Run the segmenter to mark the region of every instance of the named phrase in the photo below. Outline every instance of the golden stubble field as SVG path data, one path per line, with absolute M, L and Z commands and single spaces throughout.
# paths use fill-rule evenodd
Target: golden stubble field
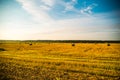
M 110 46 L 107 46 L 107 43 L 76 43 L 76 45 L 75 46 L 71 46 L 71 43 L 43 43 L 35 42 L 30 45 L 28 43 L 22 42 L 16 42 L 12 43 L 8 42 L 10 43 L 0 43 L 0 80 L 120 80 L 120 44 L 115 43 L 111 43 Z

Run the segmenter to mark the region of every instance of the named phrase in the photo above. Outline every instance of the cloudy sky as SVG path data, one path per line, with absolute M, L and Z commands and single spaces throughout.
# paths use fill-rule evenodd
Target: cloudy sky
M 120 4 L 119 0 L 0 0 L 0 39 L 13 40 L 120 40 L 119 33 L 120 35 L 120 21 L 119 23 L 120 17 Z

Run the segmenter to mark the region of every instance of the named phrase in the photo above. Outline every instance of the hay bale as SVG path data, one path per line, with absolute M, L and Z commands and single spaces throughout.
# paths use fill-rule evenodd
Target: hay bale
M 74 42 L 73 44 L 72 42 L 72 46 L 75 46 Z
M 0 48 L 0 51 L 7 51 L 3 48 Z
M 107 46 L 110 46 L 110 43 L 108 43 Z
M 33 43 L 28 44 L 31 46 L 32 44 Z

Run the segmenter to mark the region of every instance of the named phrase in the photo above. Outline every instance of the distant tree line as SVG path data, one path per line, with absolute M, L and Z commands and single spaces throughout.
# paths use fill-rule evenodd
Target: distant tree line
M 120 40 L 0 40 L 0 43 L 4 43 L 8 42 L 6 43 L 11 42 L 9 43 L 13 42 L 11 43 L 20 42 L 39 42 L 52 43 L 120 43 Z

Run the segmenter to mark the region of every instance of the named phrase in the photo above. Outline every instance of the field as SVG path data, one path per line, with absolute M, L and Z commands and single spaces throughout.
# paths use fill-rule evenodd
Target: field
M 107 45 L 107 43 L 76 43 L 75 46 L 71 46 L 71 43 L 49 43 L 37 42 L 33 42 L 30 46 L 30 43 L 22 42 L 8 42 L 4 43 L 0 43 L 0 80 L 120 80 L 120 44 L 118 43 L 110 43 L 110 46 Z

